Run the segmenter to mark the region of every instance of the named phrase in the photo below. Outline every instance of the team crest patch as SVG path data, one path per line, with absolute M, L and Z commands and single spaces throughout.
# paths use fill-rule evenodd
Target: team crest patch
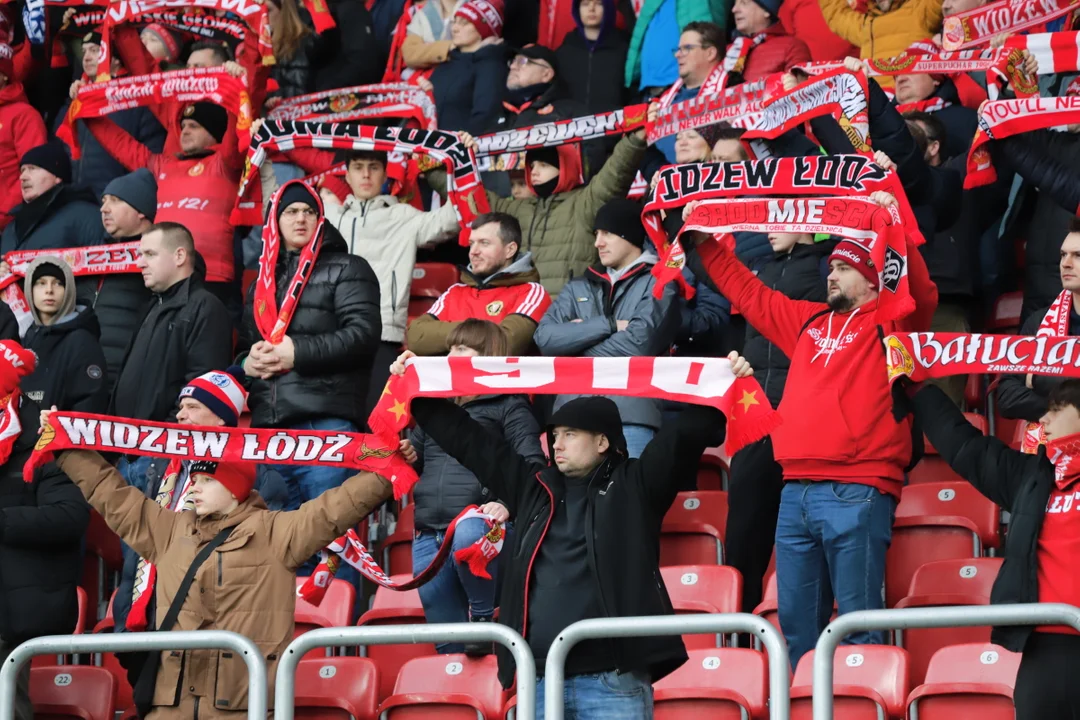
M 488 315 L 492 316 L 496 316 L 501 313 L 504 307 L 504 303 L 500 300 L 498 300 L 488 304 L 486 307 L 486 311 Z
M 195 177 L 201 175 L 204 171 L 205 167 L 203 163 L 200 162 L 193 166 L 188 172 L 189 176 Z
M 210 378 L 214 385 L 224 388 L 230 384 L 230 378 L 223 374 L 218 374 L 216 373 L 211 375 L 211 378 Z

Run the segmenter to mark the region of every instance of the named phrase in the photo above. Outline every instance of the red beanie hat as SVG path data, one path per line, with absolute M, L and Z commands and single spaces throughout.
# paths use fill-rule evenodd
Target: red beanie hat
M 9 83 L 16 82 L 13 60 L 14 52 L 9 44 L 0 43 L 0 72 L 7 77 Z
M 198 461 L 193 463 L 190 470 L 191 474 L 203 474 L 211 477 L 223 485 L 238 501 L 242 502 L 248 498 L 254 488 L 256 472 L 255 464 L 242 462 L 226 462 Z
M 853 240 L 845 239 L 838 243 L 829 257 L 830 264 L 833 260 L 842 261 L 863 275 L 868 281 L 873 289 L 878 290 L 880 286 L 879 281 L 878 271 L 872 259 L 869 248 Z
M 20 378 L 32 373 L 36 365 L 37 357 L 32 350 L 25 349 L 17 342 L 10 340 L 0 341 L 0 399 L 6 398 L 19 387 Z
M 460 17 L 470 22 L 476 29 L 482 39 L 494 36 L 501 36 L 503 24 L 503 16 L 502 3 L 497 0 L 469 0 L 456 11 L 455 17 Z

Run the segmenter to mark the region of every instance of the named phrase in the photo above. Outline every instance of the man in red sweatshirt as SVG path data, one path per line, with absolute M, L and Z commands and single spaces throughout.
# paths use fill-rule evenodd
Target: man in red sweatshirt
M 40 114 L 28 103 L 22 84 L 17 80 L 13 60 L 13 52 L 10 46 L 0 43 L 0 231 L 13 219 L 9 211 L 22 202 L 19 179 L 21 158 L 30 149 L 45 144 L 47 138 L 45 126 Z
M 793 669 L 829 623 L 835 598 L 840 613 L 882 608 L 885 562 L 896 505 L 913 450 L 911 422 L 895 419 L 881 333 L 928 330 L 939 297 L 918 249 L 908 246 L 909 284 L 917 309 L 900 322 L 877 322 L 878 278 L 862 245 L 844 240 L 830 254 L 826 304 L 791 299 L 768 288 L 720 242 L 704 242 L 696 250 L 712 281 L 749 323 L 792 360 L 779 409 L 784 423 L 772 433 L 775 456 L 785 479 L 776 533 L 776 564 L 780 624 L 788 644 Z M 883 644 L 883 632 L 853 633 L 847 641 L 854 644 Z M 877 192 L 871 197 L 883 207 L 897 202 L 889 193 Z M 706 237 L 697 233 L 693 240 L 700 242 Z
M 87 127 L 102 146 L 118 161 L 132 171 L 145 166 L 153 173 L 157 182 L 157 222 L 176 222 L 190 229 L 196 248 L 206 262 L 206 287 L 228 306 L 236 300 L 233 228 L 229 221 L 243 165 L 243 159 L 235 143 L 221 142 L 228 135 L 229 117 L 225 109 L 211 102 L 199 102 L 181 106 L 179 113 L 179 154 L 153 153 L 107 118 L 86 119 Z

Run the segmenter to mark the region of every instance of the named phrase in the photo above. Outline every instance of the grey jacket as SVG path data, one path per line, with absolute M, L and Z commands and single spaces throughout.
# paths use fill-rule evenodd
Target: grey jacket
M 444 530 L 455 517 L 468 505 L 480 505 L 498 499 L 479 483 L 476 476 L 451 457 L 418 426 L 409 435 L 418 456 L 416 466 L 420 479 L 413 491 L 415 506 L 415 525 L 417 529 Z M 513 450 L 530 462 L 547 464 L 540 442 L 541 430 L 525 397 L 520 395 L 479 396 L 464 403 L 465 411 L 491 434 L 506 441 Z
M 612 272 L 601 265 L 590 267 L 583 275 L 570 281 L 541 320 L 533 339 L 544 356 L 626 357 L 637 356 L 651 357 L 667 354 L 680 325 L 674 282 L 666 288 L 661 301 L 653 297 L 654 279 L 650 271 L 659 259 L 652 251 L 646 251 L 611 283 Z M 613 396 L 613 400 L 619 408 L 623 423 L 659 428 L 661 416 L 659 401 L 647 398 Z M 577 395 L 558 395 L 555 402 L 555 410 Z M 616 324 L 618 320 L 630 321 L 626 329 L 618 332 Z

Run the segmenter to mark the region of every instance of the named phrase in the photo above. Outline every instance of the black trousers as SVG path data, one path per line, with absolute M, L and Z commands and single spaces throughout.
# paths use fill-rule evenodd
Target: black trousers
M 729 484 L 729 512 L 727 521 L 725 554 L 726 564 L 736 568 L 743 577 L 743 589 L 742 612 L 752 612 L 762 599 L 762 583 L 770 561 L 774 542 L 783 481 L 781 468 L 774 458 L 771 438 L 767 437 L 740 450 L 731 460 Z
M 1025 645 L 1014 689 L 1014 701 L 1017 720 L 1080 720 L 1080 685 L 1075 678 L 1080 665 L 1080 636 L 1066 634 L 1033 632 Z

